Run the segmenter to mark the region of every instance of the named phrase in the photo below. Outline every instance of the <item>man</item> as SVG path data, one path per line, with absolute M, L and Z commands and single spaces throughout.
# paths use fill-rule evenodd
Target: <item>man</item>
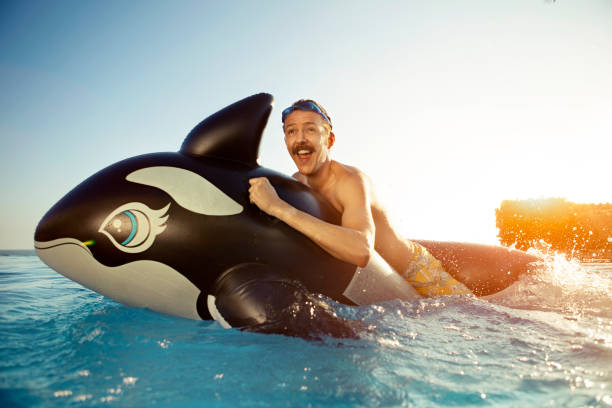
M 404 239 L 393 228 L 382 204 L 377 197 L 371 180 L 357 168 L 343 164 L 331 159 L 330 150 L 335 140 L 330 117 L 316 101 L 301 99 L 283 111 L 282 118 L 286 147 L 298 169 L 293 177 L 324 196 L 341 215 L 341 225 L 328 223 L 301 211 L 279 198 L 270 182 L 265 177 L 250 179 L 250 201 L 266 213 L 279 219 L 308 237 L 326 251 L 338 259 L 363 267 L 367 265 L 374 250 L 378 252 L 387 263 L 413 285 L 421 295 L 428 296 L 471 293 L 469 289 L 446 273 L 437 260 L 430 255 L 424 247 Z

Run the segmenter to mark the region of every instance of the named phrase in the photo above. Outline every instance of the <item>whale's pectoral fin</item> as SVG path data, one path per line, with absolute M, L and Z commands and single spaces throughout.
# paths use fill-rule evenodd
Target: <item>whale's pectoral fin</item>
M 337 316 L 331 305 L 309 291 L 297 281 L 293 281 L 273 271 L 269 266 L 256 263 L 248 263 L 235 266 L 223 273 L 216 281 L 207 302 L 211 316 L 225 327 L 236 327 L 246 331 L 280 334 L 317 340 L 323 336 L 330 336 L 342 338 L 357 338 L 356 329 L 360 327 L 359 323 Z

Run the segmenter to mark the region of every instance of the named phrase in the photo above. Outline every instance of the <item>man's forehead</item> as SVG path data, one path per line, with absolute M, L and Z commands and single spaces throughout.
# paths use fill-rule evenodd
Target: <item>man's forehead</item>
M 301 122 L 290 122 L 292 123 L 285 122 L 287 123 L 283 126 L 286 128 L 294 126 L 303 125 L 322 125 L 322 123 L 313 121 L 305 121 Z
M 304 124 L 311 123 L 319 125 L 326 123 L 324 119 L 317 113 L 311 111 L 295 110 L 288 115 L 285 119 L 284 127 L 287 127 L 291 125 Z

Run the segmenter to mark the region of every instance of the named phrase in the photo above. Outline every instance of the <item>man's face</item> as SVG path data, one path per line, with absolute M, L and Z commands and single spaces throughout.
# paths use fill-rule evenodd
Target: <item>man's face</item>
M 308 176 L 316 172 L 329 158 L 329 130 L 324 119 L 317 113 L 310 111 L 295 110 L 286 117 L 284 125 L 285 141 L 287 149 L 298 169 L 301 174 Z

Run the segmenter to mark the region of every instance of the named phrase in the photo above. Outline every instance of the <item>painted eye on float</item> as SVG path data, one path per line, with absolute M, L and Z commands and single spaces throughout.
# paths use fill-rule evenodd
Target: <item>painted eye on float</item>
M 144 204 L 137 202 L 131 202 L 123 205 L 114 210 L 104 221 L 99 230 L 109 238 L 113 245 L 122 251 L 130 253 L 136 253 L 144 251 L 152 245 L 156 237 L 166 229 L 166 225 L 164 225 L 168 218 L 166 214 L 169 208 L 170 204 L 159 210 L 153 210 Z

